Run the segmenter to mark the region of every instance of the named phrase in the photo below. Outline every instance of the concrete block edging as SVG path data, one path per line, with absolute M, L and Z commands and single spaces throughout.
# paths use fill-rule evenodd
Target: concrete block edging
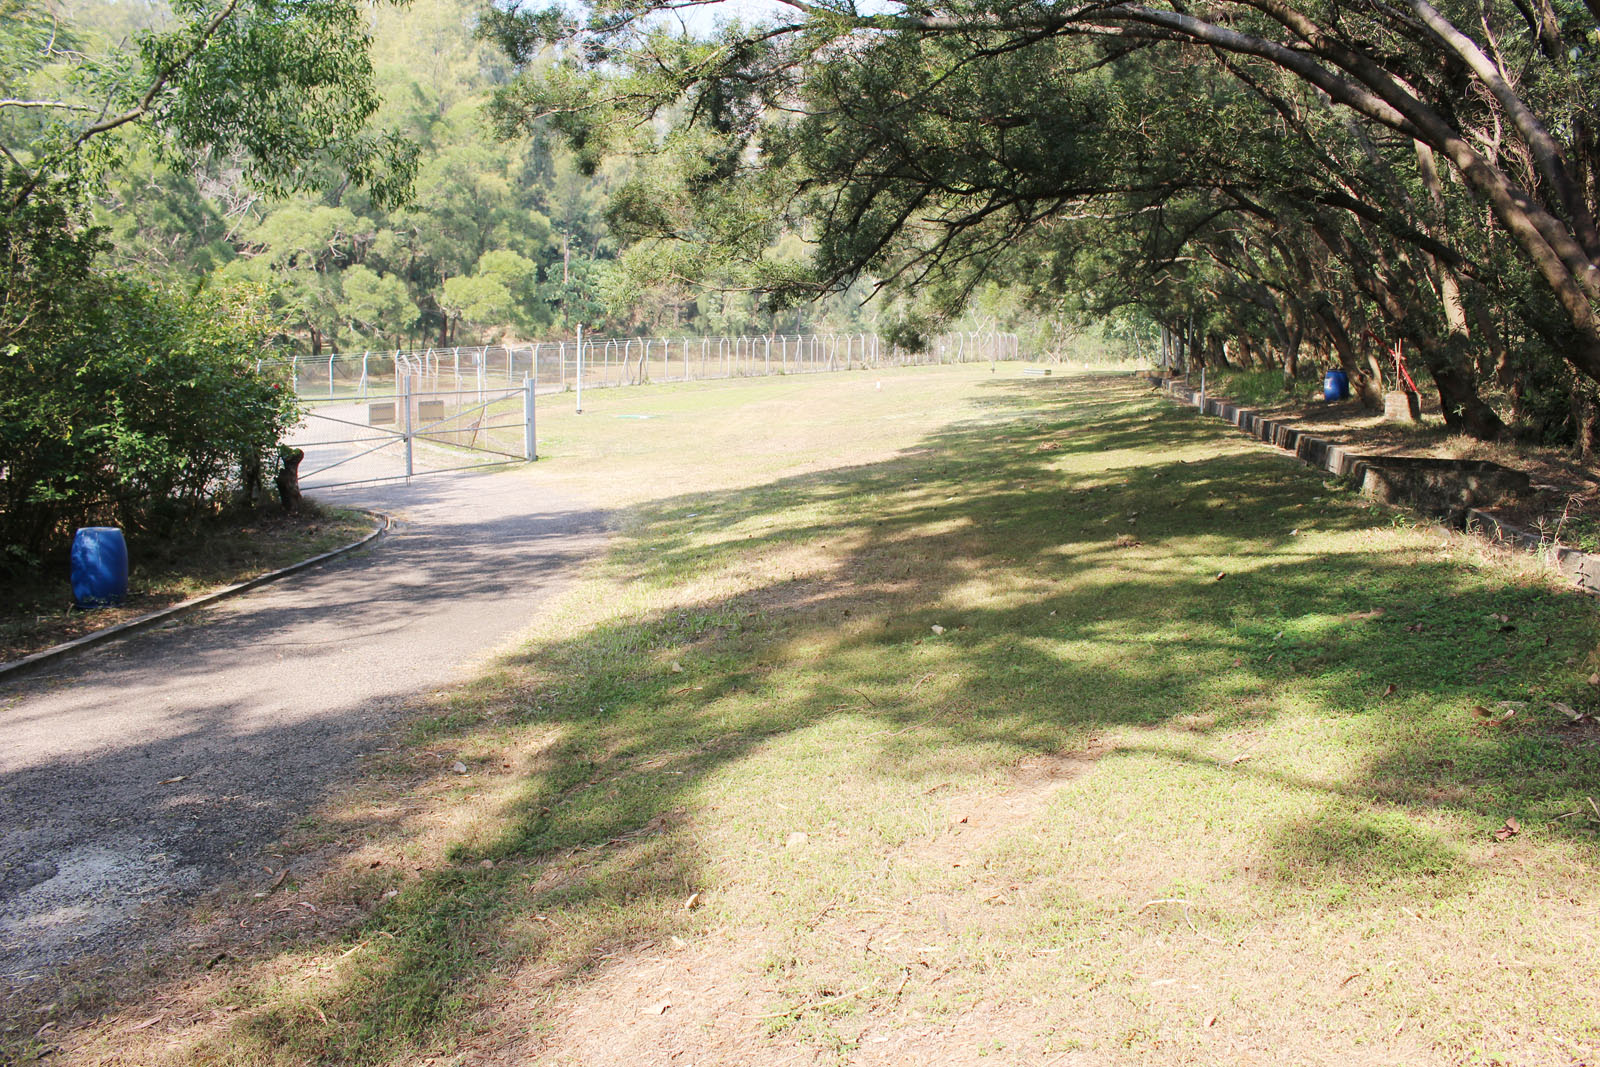
M 1177 381 L 1171 380 L 1158 383 L 1172 400 L 1231 423 L 1252 436 L 1293 454 L 1300 461 L 1339 477 L 1360 478 L 1370 468 L 1385 468 L 1384 457 L 1361 456 L 1324 439 L 1261 416 L 1256 411 L 1212 398 L 1202 399 L 1201 394 Z M 1600 593 L 1600 556 L 1546 541 L 1537 532 L 1500 520 L 1479 508 L 1452 509 L 1447 516 L 1461 528 L 1498 543 L 1535 553 L 1545 564 L 1559 572 L 1585 592 Z M 1438 511 L 1418 501 L 1400 500 L 1404 503 L 1438 515 Z
M 88 634 L 10 662 L 0 663 L 0 681 L 20 676 L 87 648 L 121 637 L 211 605 L 350 553 L 373 543 L 392 529 L 395 523 L 387 514 L 354 508 L 372 518 L 379 524 L 372 532 L 354 542 L 223 588 Z

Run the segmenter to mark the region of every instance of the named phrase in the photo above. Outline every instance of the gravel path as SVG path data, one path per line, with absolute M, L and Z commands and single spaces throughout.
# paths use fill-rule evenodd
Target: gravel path
M 378 545 L 156 629 L 82 653 L 57 667 L 0 687 L 0 982 L 15 983 L 86 953 L 116 957 L 165 932 L 153 918 L 254 863 L 256 852 L 352 774 L 365 738 L 393 721 L 409 696 L 459 679 L 531 624 L 539 607 L 604 541 L 604 515 L 549 496 L 526 468 L 495 474 L 418 478 L 411 487 L 351 489 L 317 494 L 328 502 L 377 508 L 394 515 L 400 526 Z

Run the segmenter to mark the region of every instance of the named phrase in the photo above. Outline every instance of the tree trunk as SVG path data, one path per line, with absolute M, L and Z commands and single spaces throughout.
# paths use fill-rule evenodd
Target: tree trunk
M 1284 310 L 1283 350 L 1283 387 L 1286 392 L 1292 390 L 1298 377 L 1299 367 L 1299 353 L 1304 333 L 1302 325 L 1292 309 L 1286 306 Z
M 1578 456 L 1587 462 L 1600 450 L 1600 408 L 1593 388 L 1579 383 L 1572 391 L 1572 417 L 1574 429 L 1574 449 Z
M 302 493 L 299 486 L 298 469 L 304 458 L 303 450 L 288 446 L 279 446 L 280 468 L 275 479 L 276 486 L 282 505 L 286 511 L 296 511 L 302 500 Z
M 1480 368 L 1479 376 L 1492 375 L 1497 382 L 1503 385 L 1509 384 L 1503 379 L 1509 368 L 1509 352 L 1483 301 L 1481 288 L 1474 288 L 1478 298 L 1474 300 L 1472 309 L 1478 336 L 1482 342 L 1487 358 Z
M 1416 331 L 1412 339 L 1436 385 L 1446 426 L 1479 440 L 1496 440 L 1506 428 L 1497 413 L 1479 397 L 1472 375 L 1454 358 L 1448 346 L 1441 344 L 1434 338 Z

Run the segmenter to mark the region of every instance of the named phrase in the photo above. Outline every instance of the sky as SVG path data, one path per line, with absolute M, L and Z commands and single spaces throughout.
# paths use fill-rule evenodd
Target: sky
M 720 22 L 726 22 L 736 18 L 747 22 L 770 18 L 789 18 L 799 14 L 795 9 L 775 0 L 721 0 L 717 2 L 689 8 L 678 13 L 690 30 L 698 33 L 710 30 Z M 857 0 L 856 8 L 863 13 L 876 13 L 896 10 L 900 5 L 891 0 Z
M 677 14 L 690 30 L 698 33 L 712 30 L 718 23 L 737 19 L 748 22 L 764 19 L 775 19 L 785 14 L 797 14 L 794 9 L 774 0 L 720 0 L 720 2 L 702 5 L 682 10 Z

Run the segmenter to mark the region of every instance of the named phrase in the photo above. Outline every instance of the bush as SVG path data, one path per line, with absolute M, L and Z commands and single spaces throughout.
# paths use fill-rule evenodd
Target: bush
M 253 294 L 236 292 L 181 294 L 93 268 L 99 249 L 94 233 L 76 228 L 72 212 L 47 204 L 0 220 L 6 287 L 0 329 L 0 565 L 29 565 L 65 548 L 74 526 L 102 523 L 155 534 L 222 505 L 243 484 L 258 482 L 279 439 L 296 417 L 291 391 L 254 373 L 254 360 L 272 330 Z
M 1281 368 L 1208 370 L 1208 390 L 1247 406 L 1269 406 L 1290 401 L 1308 402 L 1322 397 L 1322 371 L 1314 362 L 1307 360 L 1302 363 L 1302 373 L 1290 389 L 1285 389 L 1285 378 Z M 1190 377 L 1191 385 L 1198 387 L 1200 374 L 1195 370 Z M 1307 367 L 1316 377 L 1311 377 L 1307 372 Z

